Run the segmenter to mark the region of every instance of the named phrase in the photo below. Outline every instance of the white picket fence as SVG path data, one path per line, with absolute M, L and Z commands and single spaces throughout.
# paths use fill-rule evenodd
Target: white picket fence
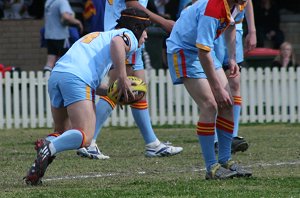
M 241 75 L 241 86 L 243 102 L 242 104 L 241 123 L 258 123 L 273 122 L 289 122 L 291 123 L 300 122 L 300 94 L 300 67 L 295 72 L 292 68 L 288 70 L 282 70 L 266 68 L 261 68 L 255 69 L 251 68 L 247 69 L 244 68 Z M 41 72 L 26 72 L 22 71 L 20 76 L 15 71 L 12 75 L 7 72 L 4 79 L 0 74 L 0 129 L 9 128 L 27 128 L 52 127 L 53 122 L 51 114 L 50 103 L 47 91 L 47 80 L 49 77 L 49 72 L 45 75 Z M 196 123 L 198 119 L 198 110 L 197 106 L 192 100 L 183 85 L 173 85 L 168 71 L 162 70 L 151 70 L 147 72 L 148 92 L 149 109 L 153 125 L 163 125 L 182 124 L 187 125 Z M 135 125 L 130 108 L 125 107 L 124 111 L 118 108 L 106 122 L 104 126 L 131 126 Z

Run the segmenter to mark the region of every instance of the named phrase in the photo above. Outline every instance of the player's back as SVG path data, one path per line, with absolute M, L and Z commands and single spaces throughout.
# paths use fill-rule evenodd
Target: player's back
M 218 37 L 226 28 L 229 24 L 230 18 L 227 17 L 230 16 L 230 11 L 228 5 L 225 5 L 226 1 L 218 0 L 202 0 L 197 2 L 183 10 L 179 18 L 176 22 L 173 28 L 172 32 L 170 36 L 167 40 L 168 49 L 168 53 L 171 53 L 179 49 L 183 49 L 190 50 L 196 52 L 198 51 L 198 44 L 199 44 L 208 49 L 213 47 L 214 39 Z
M 86 35 L 74 43 L 67 53 L 57 61 L 56 65 L 52 71 L 65 72 L 69 72 L 74 74 L 79 77 L 93 88 L 96 89 L 99 85 L 104 76 L 106 75 L 110 68 L 112 63 L 110 52 L 110 45 L 112 38 L 118 35 L 122 35 L 124 33 L 130 36 L 131 45 L 131 52 L 137 50 L 138 43 L 134 36 L 132 32 L 126 29 L 120 29 L 104 32 L 93 32 Z

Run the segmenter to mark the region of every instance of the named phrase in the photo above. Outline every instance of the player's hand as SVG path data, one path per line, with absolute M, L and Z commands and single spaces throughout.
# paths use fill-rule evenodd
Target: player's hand
M 123 101 L 126 103 L 128 102 L 129 98 L 133 98 L 134 96 L 133 91 L 132 93 L 131 87 L 132 81 L 130 80 L 126 77 L 125 78 L 119 77 L 118 80 L 117 93 L 118 91 L 117 104 L 120 100 L 122 96 L 123 97 Z
M 235 60 L 231 59 L 230 59 L 228 63 L 229 65 L 229 70 L 230 72 L 228 76 L 229 78 L 233 78 L 239 75 L 239 67 L 236 62 Z
M 165 19 L 165 21 L 162 25 L 162 27 L 167 33 L 171 33 L 173 27 L 175 23 L 175 21 L 171 20 Z
M 245 52 L 248 52 L 254 49 L 255 47 L 256 49 L 257 41 L 256 32 L 250 32 L 246 35 L 245 42 L 245 46 L 244 48 Z
M 231 98 L 228 92 L 223 88 L 222 88 L 218 90 L 214 90 L 213 93 L 219 109 L 220 108 L 232 107 L 233 103 Z
M 83 28 L 84 30 L 83 25 L 84 24 L 80 23 L 82 22 L 76 19 L 76 24 L 80 32 L 81 35 L 83 32 Z
M 108 85 L 106 84 L 101 84 L 96 90 L 96 95 L 103 96 L 107 96 Z

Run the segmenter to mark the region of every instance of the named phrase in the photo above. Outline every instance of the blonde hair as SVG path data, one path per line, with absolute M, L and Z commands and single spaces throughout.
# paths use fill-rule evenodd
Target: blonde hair
M 293 47 L 291 43 L 289 42 L 283 42 L 280 46 L 280 50 L 285 49 L 283 48 L 289 47 L 291 48 L 291 52 L 290 59 L 292 63 L 293 66 L 297 65 L 296 64 L 296 59 Z M 281 53 L 278 53 L 280 54 L 275 57 L 275 61 L 277 61 L 281 63 L 282 63 L 283 58 Z

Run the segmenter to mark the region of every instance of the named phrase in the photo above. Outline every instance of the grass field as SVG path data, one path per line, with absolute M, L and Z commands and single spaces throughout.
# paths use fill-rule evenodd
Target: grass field
M 137 128 L 105 128 L 101 135 L 101 139 L 98 143 L 105 154 L 111 155 L 109 160 L 91 160 L 78 157 L 74 151 L 70 151 L 59 154 L 56 159 L 49 167 L 44 178 L 43 185 L 36 187 L 26 186 L 22 180 L 33 161 L 36 154 L 33 148 L 33 141 L 52 131 L 48 129 L 36 129 L 0 130 L 0 198 L 19 197 L 23 198 L 30 197 L 45 198 L 86 197 L 244 197 L 300 197 L 300 125 L 272 124 L 264 125 L 241 125 L 239 134 L 243 136 L 250 142 L 250 147 L 247 152 L 234 154 L 232 158 L 253 170 L 253 177 L 245 179 L 237 178 L 221 181 L 208 181 L 204 180 L 205 171 L 200 149 L 194 127 L 173 127 L 155 128 L 158 137 L 163 141 L 169 141 L 176 145 L 184 147 L 183 153 L 172 157 L 160 158 L 147 158 L 143 156 L 144 144 Z

